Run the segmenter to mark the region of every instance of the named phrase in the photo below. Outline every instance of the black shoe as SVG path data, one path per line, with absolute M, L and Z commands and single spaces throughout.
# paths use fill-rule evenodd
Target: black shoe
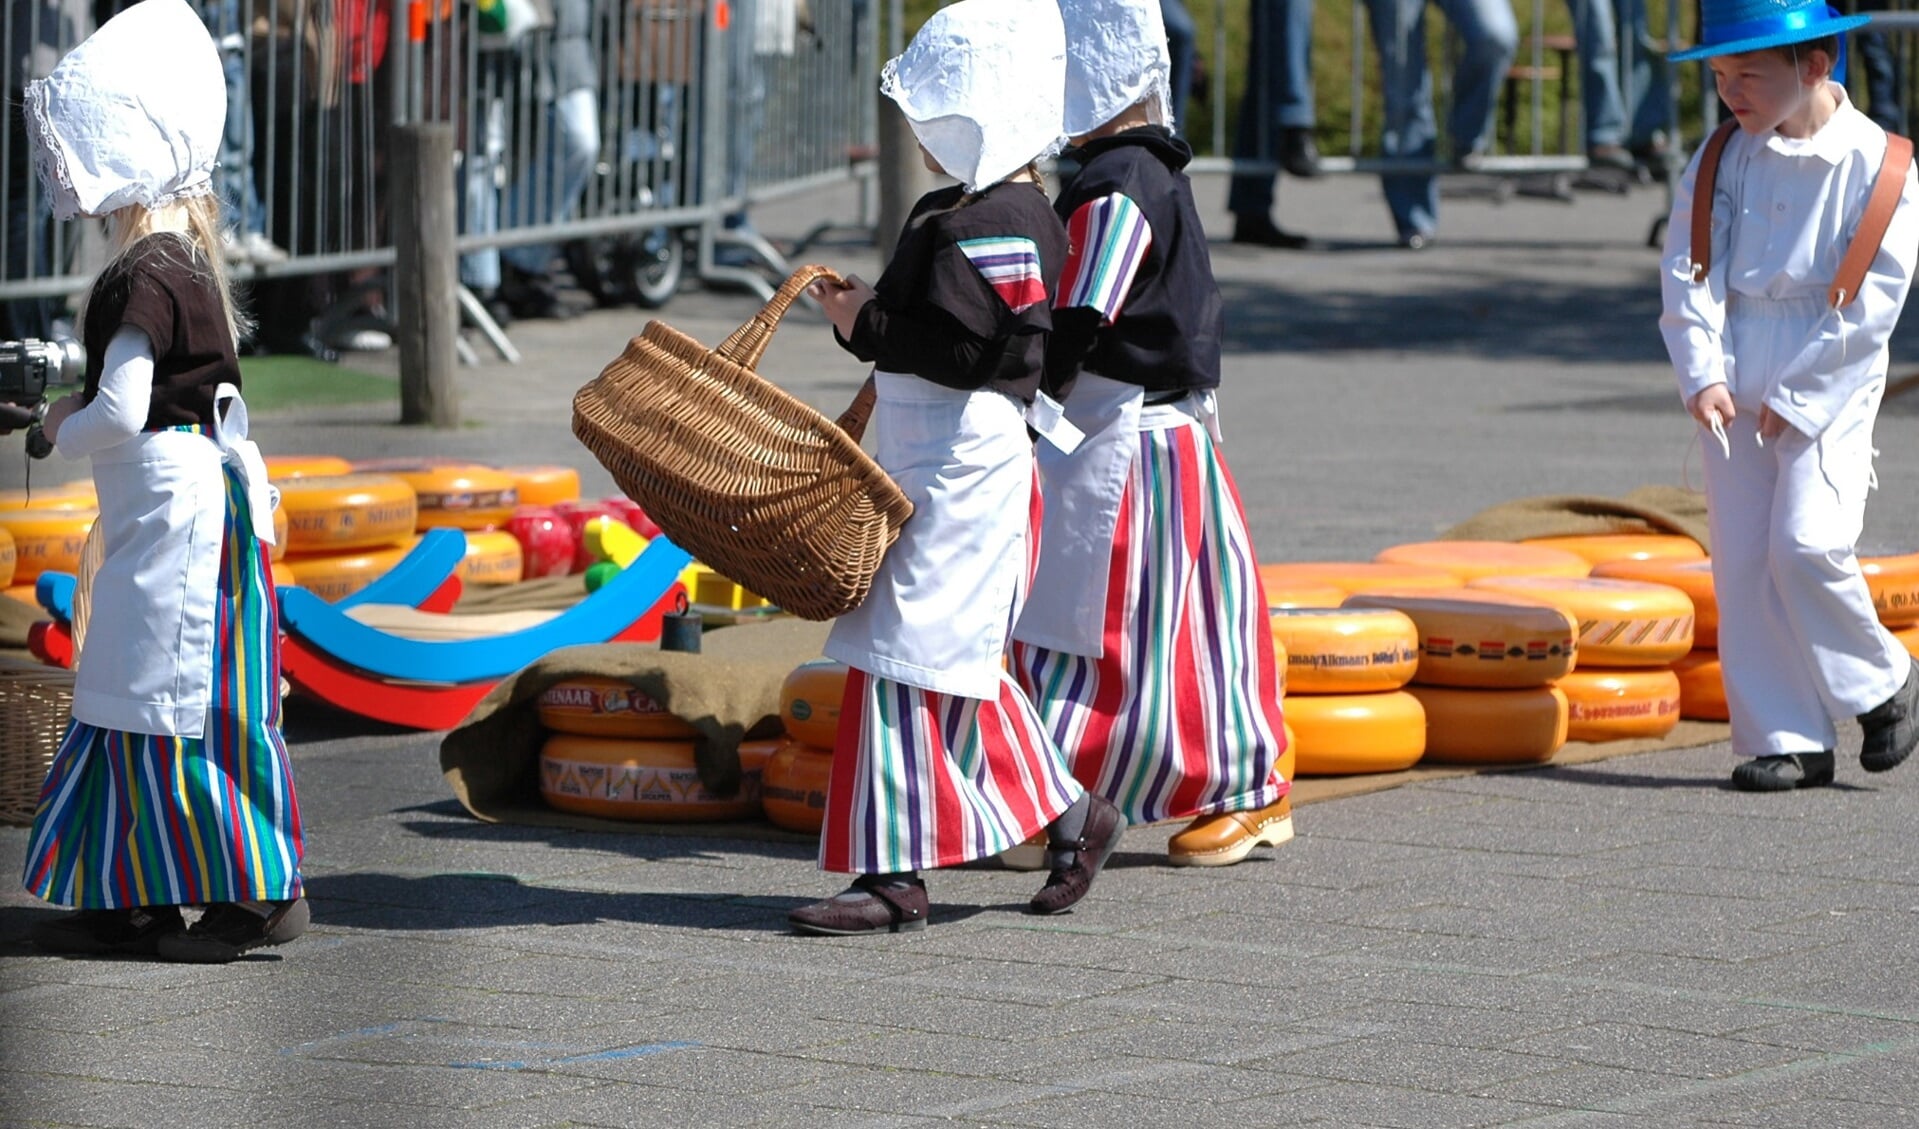
M 1049 838 L 1048 859 L 1051 870 L 1045 883 L 1029 902 L 1029 912 L 1036 914 L 1059 914 L 1069 909 L 1086 895 L 1097 875 L 1123 835 L 1128 822 L 1116 806 L 1102 796 L 1087 792 L 1091 806 L 1080 835 L 1076 840 L 1065 841 Z
M 924 881 L 915 875 L 905 876 L 862 875 L 840 895 L 789 911 L 788 921 L 797 932 L 816 935 L 853 936 L 886 932 L 916 932 L 925 929 L 929 918 L 929 903 Z
M 1606 169 L 1630 173 L 1636 172 L 1638 164 L 1633 155 L 1624 146 L 1616 144 L 1597 144 L 1588 148 L 1587 157 L 1589 168 L 1597 170 Z
M 29 932 L 31 942 L 42 951 L 70 955 L 96 955 L 115 954 L 152 956 L 162 938 L 181 933 L 185 927 L 179 908 L 169 905 L 122 909 L 82 910 L 33 925 Z
M 1896 767 L 1906 759 L 1919 744 L 1919 672 L 1909 666 L 1907 677 L 1899 690 L 1890 699 L 1859 717 L 1863 732 L 1860 765 L 1868 772 L 1884 772 Z
M 1312 242 L 1308 237 L 1284 231 L 1276 226 L 1266 215 L 1236 215 L 1232 243 L 1297 250 L 1309 248 Z
M 184 932 L 161 938 L 156 954 L 166 960 L 190 963 L 228 963 L 253 948 L 283 944 L 304 934 L 310 922 L 310 910 L 304 897 L 269 903 L 272 912 L 264 916 L 236 903 L 217 903 L 208 907 L 200 919 Z
M 1281 136 L 1280 164 L 1284 171 L 1296 177 L 1311 179 L 1321 174 L 1320 155 L 1311 128 L 1296 127 L 1283 129 Z
M 1734 788 L 1741 791 L 1770 792 L 1829 785 L 1834 777 L 1834 754 L 1829 752 L 1754 757 L 1737 766 L 1730 777 Z
M 1422 251 L 1431 245 L 1433 236 L 1429 233 L 1415 231 L 1402 234 L 1398 237 L 1398 245 L 1402 248 L 1412 251 Z

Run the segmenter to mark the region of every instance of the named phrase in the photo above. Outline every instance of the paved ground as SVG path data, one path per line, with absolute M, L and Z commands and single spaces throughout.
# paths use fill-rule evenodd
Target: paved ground
M 783 931 L 782 911 L 834 888 L 798 843 L 493 828 L 466 819 L 437 775 L 434 737 L 375 730 L 305 706 L 288 721 L 308 829 L 314 932 L 275 954 L 220 969 L 43 958 L 21 941 L 44 908 L 17 893 L 0 894 L 0 1123 L 99 1125 L 912 1125 L 935 1121 L 1014 1126 L 1204 1125 L 1885 1126 L 1919 1121 L 1919 870 L 1913 863 L 1919 768 L 1869 780 L 1844 756 L 1839 788 L 1763 799 L 1728 792 L 1724 746 L 1421 785 L 1303 808 L 1296 842 L 1225 872 L 1176 871 L 1163 865 L 1164 828 L 1132 832 L 1090 900 L 1070 916 L 1039 921 L 1017 912 L 1037 877 L 982 867 L 932 875 L 935 927 L 912 939 L 802 940 Z M 1283 220 L 1332 243 L 1307 255 L 1214 248 L 1232 314 L 1226 390 L 1228 448 L 1265 558 L 1348 558 L 1433 533 L 1488 504 L 1518 495 L 1680 482 L 1693 447 L 1655 333 L 1655 259 L 1641 244 L 1660 197 L 1447 202 L 1441 242 L 1420 255 L 1393 250 L 1373 183 L 1287 184 Z M 388 406 L 256 420 L 269 452 L 462 453 L 518 461 L 590 462 L 567 432 L 567 399 L 642 323 L 632 311 L 512 328 L 528 362 L 463 373 L 466 427 L 450 433 L 399 429 Z M 1915 405 L 1894 400 L 1880 426 L 1879 492 L 1866 540 L 1884 547 L 1919 544 Z M 797 314 L 768 369 L 813 403 L 837 409 L 860 378 L 814 314 Z M 731 293 L 687 293 L 664 316 L 712 341 L 754 306 Z M 834 194 L 762 210 L 762 227 L 785 236 L 848 207 Z M 827 246 L 812 256 L 871 273 L 870 250 Z M 25 833 L 2 829 L 0 873 L 18 871 Z

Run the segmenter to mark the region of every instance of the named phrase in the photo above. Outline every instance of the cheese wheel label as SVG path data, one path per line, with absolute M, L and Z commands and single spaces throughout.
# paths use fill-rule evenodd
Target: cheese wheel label
M 540 693 L 537 703 L 539 709 L 555 709 L 602 715 L 631 714 L 637 716 L 651 716 L 667 712 L 664 707 L 644 693 L 627 686 L 599 686 L 561 682 Z
M 645 766 L 614 766 L 575 761 L 548 755 L 541 758 L 542 790 L 552 794 L 589 800 L 622 803 L 724 804 L 730 806 L 759 800 L 760 779 L 756 774 L 742 774 L 740 788 L 736 795 L 721 797 L 707 789 L 694 769 Z

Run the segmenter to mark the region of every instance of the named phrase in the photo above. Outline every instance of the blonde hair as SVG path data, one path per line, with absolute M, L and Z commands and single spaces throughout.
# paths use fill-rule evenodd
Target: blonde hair
M 169 235 L 188 255 L 178 263 L 188 269 L 209 275 L 222 307 L 230 336 L 237 353 L 241 337 L 253 327 L 235 300 L 222 251 L 223 242 L 219 199 L 211 194 L 202 194 L 152 210 L 138 203 L 124 207 L 107 216 L 108 260 L 96 277 L 96 281 L 116 270 L 135 246 L 150 235 Z M 76 309 L 76 322 L 83 327 L 94 289 L 90 287 Z

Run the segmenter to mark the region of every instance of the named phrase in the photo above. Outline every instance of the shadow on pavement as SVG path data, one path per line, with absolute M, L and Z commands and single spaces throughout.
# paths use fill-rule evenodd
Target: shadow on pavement
M 1728 775 L 1702 776 L 1665 776 L 1645 774 L 1611 772 L 1599 767 L 1575 766 L 1549 767 L 1539 770 L 1542 776 L 1574 783 L 1622 788 L 1708 791 L 1713 790 L 1734 792 Z M 1871 793 L 1878 789 L 1840 781 L 1836 781 L 1820 790 Z

